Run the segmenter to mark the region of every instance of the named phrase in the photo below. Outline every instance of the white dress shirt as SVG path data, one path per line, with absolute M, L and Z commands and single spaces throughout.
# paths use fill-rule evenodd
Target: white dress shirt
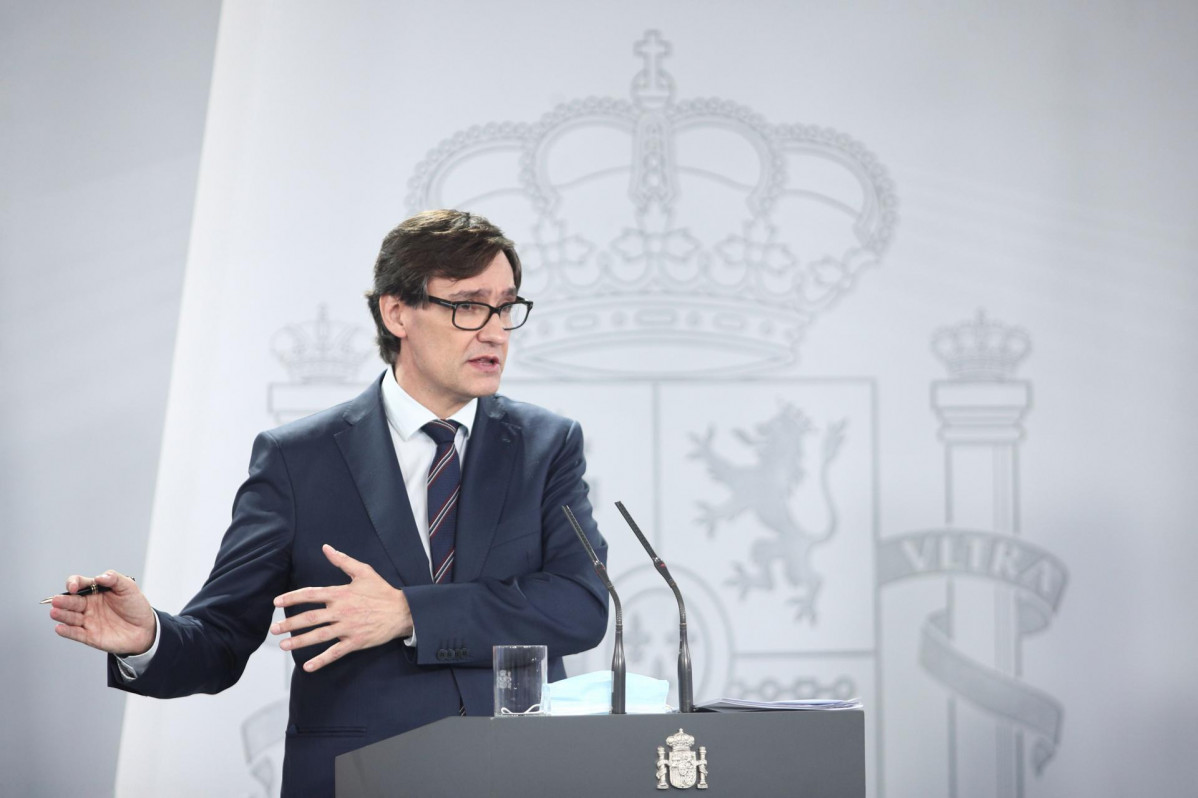
M 384 408 L 396 455 L 416 524 L 426 555 L 430 560 L 430 575 L 432 571 L 427 512 L 427 476 L 436 452 L 436 443 L 420 429 L 426 423 L 438 419 L 437 415 L 420 404 L 398 385 L 393 372 L 389 370 L 382 380 L 382 395 Z M 447 419 L 457 422 L 460 426 L 456 433 L 455 443 L 460 463 L 464 463 L 465 451 L 479 400 L 473 399 Z

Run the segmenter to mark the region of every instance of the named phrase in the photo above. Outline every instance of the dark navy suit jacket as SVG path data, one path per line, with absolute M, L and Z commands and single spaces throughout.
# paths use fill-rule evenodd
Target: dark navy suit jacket
M 499 644 L 548 644 L 551 680 L 565 676 L 560 657 L 597 646 L 606 630 L 607 595 L 560 507 L 569 504 L 599 554 L 607 550 L 593 520 L 584 477 L 583 439 L 578 424 L 535 406 L 497 396 L 481 398 L 466 452 L 457 525 L 454 583 L 434 586 L 406 493 L 376 383 L 354 400 L 256 437 L 248 477 L 236 496 L 232 520 L 206 584 L 178 616 L 160 612 L 160 645 L 147 670 L 136 680 L 124 681 L 110 657 L 110 686 L 159 698 L 217 692 L 234 684 L 270 629 L 274 596 L 302 587 L 343 584 L 350 580 L 321 553 L 324 542 L 369 565 L 408 597 L 418 641 L 414 648 L 400 640 L 354 652 L 312 674 L 299 667 L 328 644 L 295 650 L 284 768 L 283 795 L 333 795 L 334 756 L 456 713 L 462 705 L 471 716 L 492 714 L 492 646 Z M 289 609 L 292 615 L 315 605 Z

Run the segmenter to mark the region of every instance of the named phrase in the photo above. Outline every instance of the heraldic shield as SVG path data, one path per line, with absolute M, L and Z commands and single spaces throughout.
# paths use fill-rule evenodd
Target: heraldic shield
M 669 756 L 669 780 L 672 786 L 683 789 L 692 787 L 695 783 L 697 778 L 696 757 L 695 753 L 690 750 L 683 751 L 673 750 Z
M 673 787 L 679 789 L 688 789 L 692 787 L 699 789 L 707 789 L 707 771 L 706 748 L 700 745 L 698 756 L 693 749 L 695 738 L 680 728 L 677 733 L 668 737 L 666 741 L 670 748 L 668 758 L 664 747 L 659 746 L 656 773 L 657 789 L 664 790 Z

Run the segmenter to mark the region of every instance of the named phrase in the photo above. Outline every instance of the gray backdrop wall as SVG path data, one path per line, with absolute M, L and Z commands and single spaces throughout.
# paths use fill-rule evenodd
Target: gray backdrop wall
M 97 651 L 69 651 L 53 633 L 37 600 L 58 589 L 67 572 L 91 573 L 125 562 L 135 574 L 144 559 L 219 14 L 217 0 L 181 4 L 60 2 L 30 3 L 0 2 L 0 332 L 0 459 L 0 525 L 12 575 L 0 583 L 0 597 L 12 610 L 3 625 L 16 656 L 4 657 L 0 794 L 30 796 L 112 793 L 125 698 L 103 687 L 103 659 Z
M 693 599 L 700 697 L 861 694 L 870 710 L 870 788 L 873 795 L 1192 795 L 1198 719 L 1194 497 L 1187 483 L 1198 461 L 1188 400 L 1195 392 L 1195 216 L 1198 10 L 1183 2 L 968 6 L 686 2 L 591 5 L 315 3 L 3 4 L 0 47 L 4 179 L 0 194 L 0 359 L 4 371 L 0 521 L 12 566 L 0 589 L 11 611 L 0 793 L 26 796 L 76 793 L 271 795 L 287 659 L 268 645 L 229 695 L 163 703 L 126 698 L 103 687 L 102 655 L 57 640 L 37 602 L 69 572 L 136 571 L 160 607 L 178 609 L 207 569 L 254 431 L 333 402 L 373 376 L 360 293 L 381 234 L 408 211 L 459 204 L 492 215 L 522 245 L 538 315 L 516 344 L 505 390 L 581 418 L 589 434 L 589 475 L 636 630 L 633 668 L 668 676 L 668 649 L 656 625 L 672 613 L 607 506 L 620 498 L 639 511 Z M 795 469 L 769 491 L 737 489 L 737 477 L 774 456 Z M 337 366 L 323 372 L 296 354 L 340 331 Z M 603 651 L 571 665 L 601 667 Z M 201 758 L 184 735 L 207 741 Z

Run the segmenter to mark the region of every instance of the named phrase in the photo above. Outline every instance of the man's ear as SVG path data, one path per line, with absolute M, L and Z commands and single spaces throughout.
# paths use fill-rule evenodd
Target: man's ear
M 384 325 L 388 331 L 398 338 L 402 339 L 406 337 L 406 314 L 409 309 L 396 295 L 382 295 L 379 299 L 379 310 Z

